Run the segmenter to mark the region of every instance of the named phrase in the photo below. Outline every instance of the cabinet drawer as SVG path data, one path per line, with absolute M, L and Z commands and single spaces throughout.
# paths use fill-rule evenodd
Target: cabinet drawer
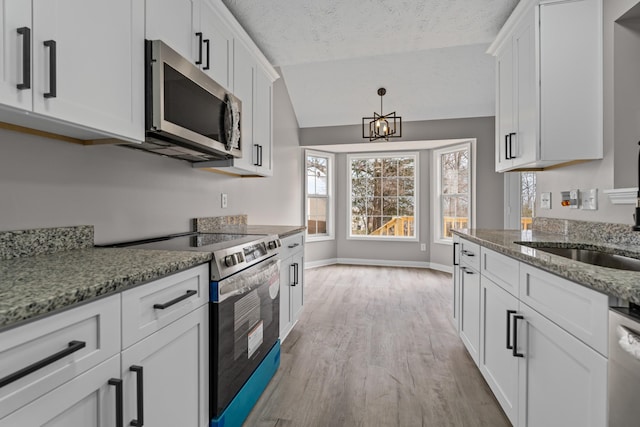
M 299 234 L 292 235 L 282 239 L 282 244 L 281 249 L 279 255 L 280 259 L 285 259 L 291 256 L 295 253 L 299 251 L 304 249 L 304 233 L 297 233 Z
M 522 263 L 520 267 L 520 300 L 540 313 L 603 355 L 607 356 L 608 297 L 604 294 Z
M 482 275 L 487 277 L 514 296 L 518 297 L 519 287 L 519 261 L 486 248 L 481 247 L 481 271 Z
M 464 263 L 477 271 L 480 271 L 480 257 L 481 253 L 479 245 L 468 241 L 461 238 L 460 243 L 460 262 Z
M 32 372 L 0 387 L 0 418 L 5 416 L 109 358 L 120 351 L 120 295 L 115 295 L 0 333 L 0 378 L 8 380 L 9 376 L 31 366 L 41 365 Z M 45 361 L 50 357 L 55 360 Z
M 127 291 L 122 294 L 122 348 L 126 348 L 138 341 L 208 302 L 209 292 L 209 267 L 207 263 L 149 283 Z

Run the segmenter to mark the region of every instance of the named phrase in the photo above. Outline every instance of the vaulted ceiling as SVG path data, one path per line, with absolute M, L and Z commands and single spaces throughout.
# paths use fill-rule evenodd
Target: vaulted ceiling
M 266 1 L 244 0 L 222 0 L 271 62 L 280 69 L 287 86 L 300 127 L 308 127 L 359 124 L 362 117 L 381 111 L 378 87 L 385 87 L 384 112 L 396 111 L 405 121 L 494 115 L 494 61 L 485 51 L 519 0 L 274 0 Z

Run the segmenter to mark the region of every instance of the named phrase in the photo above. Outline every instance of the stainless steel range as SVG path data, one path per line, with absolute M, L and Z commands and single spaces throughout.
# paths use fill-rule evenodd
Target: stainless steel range
M 195 232 L 117 244 L 110 247 L 126 247 L 139 249 L 184 250 L 210 252 L 213 256 L 210 266 L 211 281 L 209 310 L 210 364 L 210 426 L 240 426 L 255 404 L 278 367 L 280 359 L 279 328 L 279 290 L 280 262 L 276 256 L 281 244 L 277 236 L 207 233 Z

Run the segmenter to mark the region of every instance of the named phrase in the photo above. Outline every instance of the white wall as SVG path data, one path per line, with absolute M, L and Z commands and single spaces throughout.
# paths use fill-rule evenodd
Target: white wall
M 639 0 L 607 0 L 603 2 L 604 22 L 604 36 L 603 40 L 604 68 L 604 159 L 568 167 L 537 173 L 537 192 L 552 192 L 552 210 L 537 210 L 537 216 L 632 224 L 633 205 L 612 205 L 602 190 L 624 187 L 636 186 L 637 168 L 636 164 L 639 134 L 631 141 L 617 139 L 614 115 L 615 110 L 614 45 L 615 21 L 637 3 Z M 595 211 L 575 210 L 560 206 L 560 192 L 575 188 L 580 189 L 599 188 L 599 209 Z M 636 85 L 640 85 L 640 76 Z
M 298 127 L 284 81 L 280 78 L 274 84 L 274 176 L 269 178 L 239 178 L 191 169 L 190 163 L 116 146 L 82 146 L 29 135 L 0 130 L 0 230 L 10 230 L 86 224 L 95 226 L 95 243 L 103 243 L 147 237 L 190 230 L 190 219 L 194 217 L 234 214 L 249 214 L 249 224 L 282 225 L 302 225 L 302 158 L 298 142 Z M 228 193 L 229 207 L 225 210 L 220 208 L 220 195 L 223 191 Z

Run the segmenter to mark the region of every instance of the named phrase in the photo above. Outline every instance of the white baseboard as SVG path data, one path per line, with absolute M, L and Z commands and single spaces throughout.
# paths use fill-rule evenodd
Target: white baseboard
M 396 267 L 402 267 L 425 268 L 450 273 L 454 272 L 452 266 L 449 266 L 435 263 L 416 261 L 377 260 L 369 259 L 345 258 L 332 258 L 328 259 L 308 262 L 305 262 L 305 269 L 306 269 L 339 264 L 371 266 Z

